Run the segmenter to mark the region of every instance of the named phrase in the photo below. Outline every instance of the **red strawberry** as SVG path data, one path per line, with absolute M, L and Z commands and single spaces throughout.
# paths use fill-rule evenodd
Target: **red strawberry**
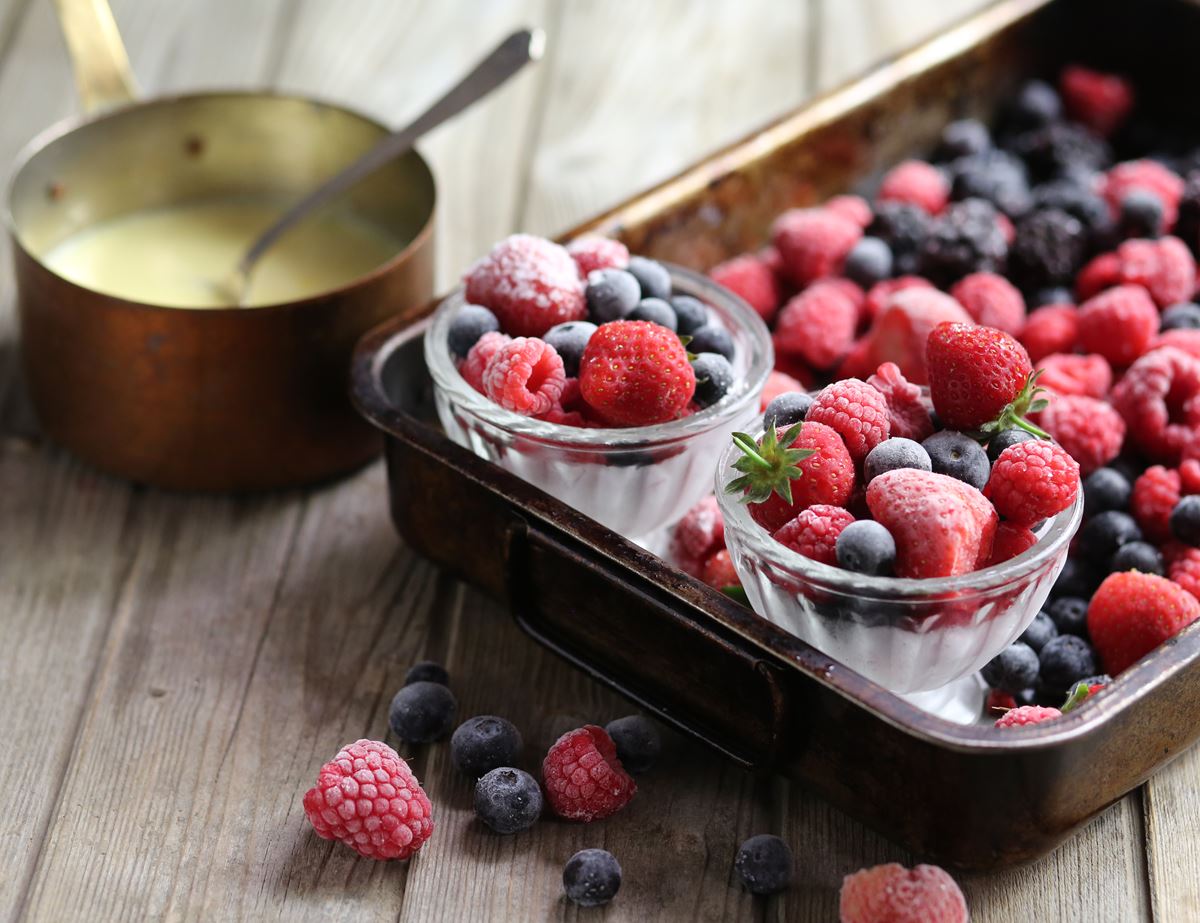
M 679 417 L 692 398 L 695 388 L 695 375 L 683 346 L 677 335 L 669 329 L 647 321 L 617 321 L 602 325 L 590 338 L 580 362 L 580 387 L 584 400 L 604 421 L 617 426 L 641 426 L 665 422 Z
M 1200 617 L 1200 602 L 1180 586 L 1163 577 L 1132 571 L 1111 574 L 1103 581 L 1089 603 L 1087 618 L 1088 631 L 1107 673 L 1115 676 Z
M 1015 524 L 1029 525 L 1062 512 L 1074 502 L 1080 488 L 1080 466 L 1062 446 L 1043 440 L 1030 440 L 1007 447 L 994 462 L 984 494 L 993 504 L 997 513 Z

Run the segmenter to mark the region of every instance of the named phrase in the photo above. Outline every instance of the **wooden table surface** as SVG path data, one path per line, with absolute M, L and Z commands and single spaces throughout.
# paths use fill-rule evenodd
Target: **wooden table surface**
M 310 833 L 300 799 L 321 764 L 345 741 L 385 735 L 387 705 L 410 663 L 432 657 L 450 669 L 462 715 L 499 712 L 525 730 L 530 769 L 556 734 L 585 721 L 605 722 L 629 707 L 521 636 L 502 610 L 401 547 L 387 520 L 380 464 L 330 487 L 247 498 L 189 497 L 134 487 L 97 475 L 40 439 L 19 378 L 11 273 L 5 260 L 0 289 L 0 918 L 13 920 L 238 919 L 536 920 L 565 918 L 831 921 L 841 877 L 863 865 L 916 859 L 795 786 L 738 771 L 696 745 L 679 742 L 622 814 L 591 827 L 548 821 L 508 839 L 487 834 L 472 820 L 469 785 L 452 770 L 445 744 L 407 751 L 436 808 L 438 833 L 411 864 L 374 864 Z M 536 70 L 423 143 L 440 179 L 439 279 L 445 286 L 494 240 L 516 229 L 552 233 L 646 185 L 974 7 L 979 0 L 740 0 L 477 0 L 308 0 L 121 0 L 115 10 L 142 85 L 153 92 L 217 86 L 271 86 L 319 94 L 399 123 L 513 26 L 539 23 L 549 32 L 549 56 Z M 1036 865 L 962 879 L 975 921 L 1200 921 L 1200 751 L 1192 750 Z M 0 162 L 8 163 L 30 136 L 77 107 L 50 0 L 0 0 Z M 780 898 L 754 900 L 731 881 L 731 859 L 741 839 L 764 830 L 784 835 L 797 854 L 796 885 Z M 617 854 L 626 874 L 618 899 L 604 911 L 578 912 L 561 898 L 561 865 L 574 851 L 600 845 Z

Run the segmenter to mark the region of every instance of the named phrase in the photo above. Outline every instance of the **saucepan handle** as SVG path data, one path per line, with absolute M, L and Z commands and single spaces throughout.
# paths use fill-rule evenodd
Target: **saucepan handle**
M 55 0 L 55 7 L 74 69 L 83 108 L 87 112 L 95 112 L 126 104 L 136 99 L 138 92 L 126 51 L 107 0 Z
M 611 564 L 565 535 L 558 537 L 522 519 L 507 532 L 509 607 L 519 626 L 535 640 L 667 722 L 718 749 L 744 766 L 764 770 L 778 764 L 786 740 L 795 740 L 783 668 L 693 603 L 641 577 L 617 576 Z

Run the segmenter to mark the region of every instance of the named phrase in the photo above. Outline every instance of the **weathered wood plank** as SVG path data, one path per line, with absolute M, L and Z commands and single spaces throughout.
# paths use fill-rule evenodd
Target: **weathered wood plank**
M 1181 923 L 1200 919 L 1200 748 L 1194 747 L 1144 785 L 1144 799 L 1148 870 L 1154 919 L 1166 923 Z

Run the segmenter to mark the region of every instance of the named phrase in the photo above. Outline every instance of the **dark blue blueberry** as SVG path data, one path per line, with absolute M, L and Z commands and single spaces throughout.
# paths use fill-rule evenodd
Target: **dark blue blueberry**
M 717 352 L 732 362 L 735 354 L 735 348 L 732 337 L 726 329 L 711 324 L 707 324 L 691 333 L 692 340 L 687 344 L 687 350 L 694 354 L 705 352 Z
M 1091 473 L 1083 482 L 1085 506 L 1085 516 L 1091 517 L 1106 511 L 1125 511 L 1128 507 L 1132 490 L 1130 482 L 1122 473 L 1111 467 L 1102 467 Z
M 1039 652 L 1049 640 L 1058 635 L 1058 629 L 1050 615 L 1044 611 L 1040 611 L 1018 639 L 1034 651 Z
M 1053 621 L 1060 635 L 1072 635 L 1083 637 L 1087 636 L 1087 618 L 1088 600 L 1084 598 L 1064 596 L 1054 600 L 1046 610 Z
M 1200 495 L 1190 495 L 1184 497 L 1176 504 L 1169 517 L 1169 524 L 1172 534 L 1181 541 L 1192 546 L 1200 546 Z
M 892 274 L 893 260 L 891 250 L 883 240 L 873 237 L 862 237 L 846 257 L 843 266 L 843 275 L 863 288 L 868 289 L 880 281 L 890 278 Z
M 652 297 L 666 300 L 670 297 L 672 289 L 671 279 L 668 271 L 662 264 L 641 256 L 632 256 L 626 269 L 639 283 L 642 297 Z
M 874 520 L 858 520 L 845 527 L 836 540 L 836 554 L 838 565 L 845 569 L 864 574 L 880 576 L 889 576 L 894 568 L 896 553 L 895 541 L 888 529 Z
M 1058 93 L 1049 83 L 1034 79 L 1026 82 L 1018 91 L 1017 95 L 1010 105 L 1008 114 L 1011 127 L 1015 129 L 1025 129 L 1037 127 L 1059 120 L 1062 116 L 1062 103 Z
M 661 753 L 662 747 L 662 739 L 657 725 L 650 719 L 641 715 L 630 715 L 610 721 L 605 729 L 615 744 L 618 756 L 625 769 L 634 774 L 638 774 L 648 771 L 654 765 Z
M 676 315 L 676 330 L 681 335 L 690 335 L 708 323 L 708 311 L 705 305 L 695 297 L 684 295 L 676 295 L 670 298 L 669 302 Z
M 804 392 L 786 392 L 779 395 L 768 404 L 764 412 L 764 430 L 772 426 L 778 428 L 785 428 L 803 420 L 814 400 L 812 396 Z
M 1121 201 L 1118 222 L 1118 232 L 1121 238 L 1159 238 L 1163 232 L 1164 208 L 1161 198 L 1151 191 L 1138 188 L 1127 193 Z
M 1035 685 L 1039 675 L 1039 657 L 1032 647 L 1019 641 L 1008 646 L 982 668 L 981 675 L 988 686 L 999 691 L 1013 693 Z
M 1113 555 L 1110 564 L 1110 571 L 1117 572 L 1135 570 L 1145 573 L 1161 576 L 1165 576 L 1165 567 L 1162 555 L 1153 545 L 1142 541 L 1134 541 L 1122 545 Z
M 1027 431 L 1019 428 L 1010 428 L 999 432 L 989 440 L 987 448 L 987 455 L 990 462 L 995 462 L 1003 451 L 1013 445 L 1021 443 L 1037 438 Z
M 968 118 L 951 122 L 943 129 L 936 151 L 935 159 L 941 161 L 953 160 L 959 157 L 979 154 L 991 147 L 992 142 L 990 132 L 986 125 L 978 119 Z
M 470 718 L 461 724 L 454 732 L 450 741 L 452 761 L 457 769 L 473 779 L 477 779 L 490 771 L 499 767 L 513 765 L 519 758 L 523 745 L 521 734 L 513 724 L 504 718 L 492 715 L 483 715 Z
M 1182 329 L 1200 329 L 1200 305 L 1190 302 L 1183 302 L 1167 307 L 1163 312 L 1161 318 L 1161 330 Z
M 447 686 L 449 685 L 449 674 L 443 666 L 433 661 L 421 661 L 411 667 L 406 673 L 404 681 L 404 686 L 420 681 L 432 682 Z
M 452 354 L 460 359 L 466 357 L 472 346 L 486 333 L 500 330 L 499 320 L 488 308 L 472 304 L 464 304 L 455 316 L 447 335 L 448 346 Z
M 677 330 L 677 320 L 675 312 L 667 301 L 657 298 L 650 297 L 642 299 L 626 319 L 633 320 L 647 321 L 667 328 L 673 331 Z
M 597 329 L 596 325 L 587 321 L 571 321 L 554 326 L 544 334 L 543 339 L 554 348 L 562 359 L 566 375 L 571 377 L 578 376 L 580 361 L 588 342 Z
M 864 461 L 864 477 L 867 484 L 876 477 L 887 471 L 904 468 L 911 468 L 926 471 L 932 471 L 932 464 L 930 456 L 923 445 L 913 440 L 901 437 L 892 437 L 878 444 L 869 452 Z
M 700 407 L 709 407 L 721 400 L 734 384 L 734 371 L 728 360 L 720 354 L 711 352 L 703 352 L 696 356 L 692 364 L 696 379 L 694 399 Z
M 1089 519 L 1080 530 L 1078 541 L 1079 554 L 1091 561 L 1098 562 L 1107 562 L 1119 547 L 1129 542 L 1142 540 L 1143 535 L 1135 520 L 1127 513 L 1117 510 L 1109 510 L 1097 514 Z
M 789 847 L 779 836 L 760 834 L 747 839 L 739 848 L 734 861 L 734 868 L 744 885 L 751 893 L 762 895 L 777 893 L 787 888 L 791 881 L 793 869 L 793 856 Z
M 616 895 L 621 883 L 621 868 L 614 856 L 605 850 L 592 848 L 579 851 L 567 861 L 563 873 L 563 883 L 566 896 L 579 906 L 590 907 L 606 904 Z
M 1053 286 L 1039 289 L 1032 294 L 1027 302 L 1030 310 L 1054 304 L 1075 304 L 1074 294 L 1069 288 Z
M 403 687 L 392 700 L 389 711 L 389 724 L 392 731 L 402 740 L 408 743 L 428 743 L 445 737 L 453 729 L 457 708 L 457 700 L 446 685 L 428 681 L 417 681 Z
M 1049 594 L 1056 598 L 1063 597 L 1090 598 L 1104 576 L 1096 568 L 1077 557 L 1068 557 Z
M 934 434 L 923 441 L 922 445 L 929 454 L 933 472 L 951 476 L 983 491 L 990 474 L 990 464 L 987 453 L 981 445 L 966 434 L 951 430 L 944 430 Z
M 1091 645 L 1081 637 L 1069 634 L 1061 634 L 1045 645 L 1040 653 L 1040 684 L 1047 692 L 1064 694 L 1076 682 L 1097 672 L 1096 660 Z
M 499 767 L 489 771 L 476 782 L 474 793 L 474 810 L 479 819 L 497 833 L 508 835 L 528 829 L 538 820 L 543 808 L 543 797 L 541 789 L 536 780 L 527 772 L 511 767 Z
M 638 280 L 628 272 L 613 268 L 603 268 L 590 274 L 585 290 L 585 295 L 590 319 L 597 324 L 601 324 L 623 319 L 636 308 L 642 296 Z

